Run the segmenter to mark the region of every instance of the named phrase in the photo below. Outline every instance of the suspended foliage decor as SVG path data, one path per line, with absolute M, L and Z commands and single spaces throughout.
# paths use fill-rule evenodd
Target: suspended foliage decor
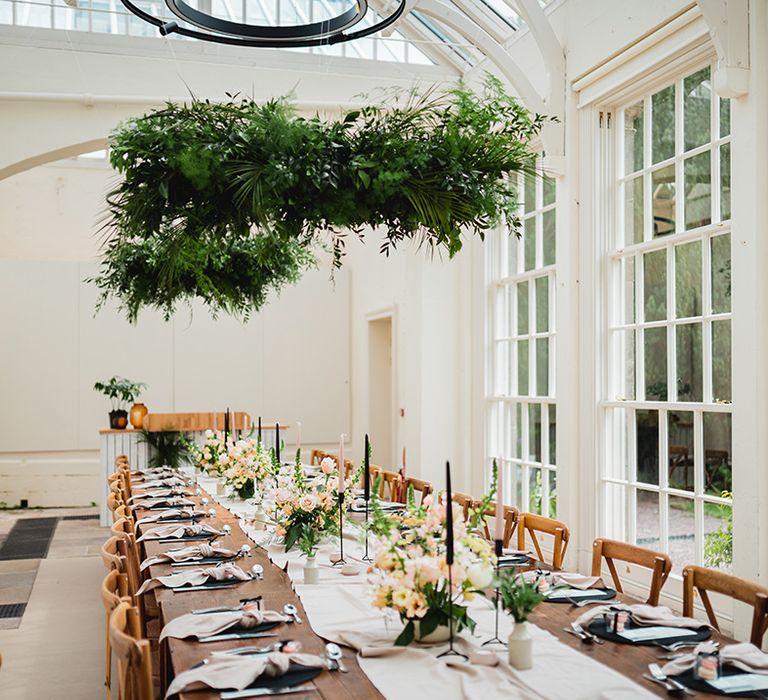
M 480 235 L 505 217 L 514 231 L 518 229 L 516 192 L 508 175 L 533 169 L 534 155 L 531 145 L 545 118 L 529 113 L 493 78 L 479 94 L 462 86 L 444 93 L 398 95 L 387 105 L 372 105 L 344 113 L 338 120 L 300 117 L 285 98 L 264 104 L 234 99 L 222 105 L 197 100 L 187 105 L 173 105 L 127 122 L 112 136 L 111 164 L 123 177 L 108 197 L 107 236 L 99 275 L 93 280 L 102 291 L 101 303 L 113 294 L 133 321 L 143 307 L 156 307 L 168 318 L 179 303 L 198 297 L 215 312 L 221 311 L 245 318 L 264 305 L 270 293 L 296 281 L 314 262 L 314 254 L 320 246 L 331 247 L 336 267 L 342 264 L 345 236 L 371 227 L 383 235 L 382 254 L 408 239 L 453 257 L 461 248 L 463 235 Z

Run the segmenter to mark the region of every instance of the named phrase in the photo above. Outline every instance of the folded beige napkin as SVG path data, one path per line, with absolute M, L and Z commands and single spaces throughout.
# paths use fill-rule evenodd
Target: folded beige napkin
M 577 573 L 556 571 L 546 573 L 553 587 L 566 585 L 572 588 L 583 590 L 591 588 L 604 588 L 605 586 L 601 577 L 591 576 L 587 576 Z M 522 574 L 523 580 L 529 583 L 534 583 L 539 575 L 538 571 L 527 571 Z
M 184 486 L 188 483 L 180 477 L 176 476 L 172 476 L 159 479 L 154 479 L 142 482 L 139 486 L 144 490 L 152 488 L 156 488 L 178 486 Z
M 165 520 L 182 519 L 205 517 L 208 512 L 198 509 L 182 509 L 172 508 L 170 509 L 151 514 L 137 520 L 135 524 L 139 525 L 157 522 L 161 522 Z
M 202 585 L 210 580 L 217 581 L 237 580 L 248 581 L 253 578 L 238 566 L 232 563 L 226 563 L 211 567 L 180 572 L 146 580 L 137 592 L 137 595 L 141 595 L 147 591 L 158 587 L 175 588 L 186 586 L 195 586 Z
M 159 478 L 173 476 L 177 476 L 180 472 L 170 467 L 162 467 L 153 469 L 149 468 L 142 470 L 136 470 L 131 472 L 132 477 L 146 478 L 150 477 L 155 478 Z
M 326 661 L 320 656 L 301 653 L 287 654 L 280 652 L 274 652 L 267 654 L 240 656 L 211 656 L 206 664 L 178 674 L 170 685 L 166 694 L 166 698 L 178 693 L 209 687 L 217 690 L 228 689 L 243 690 L 261 676 L 277 677 L 285 674 L 292 663 L 307 667 L 322 668 L 327 666 Z
M 160 640 L 169 637 L 183 639 L 189 637 L 194 637 L 199 639 L 222 633 L 231 628 L 251 629 L 265 622 L 285 622 L 289 619 L 280 612 L 259 610 L 256 604 L 246 604 L 241 611 L 211 613 L 207 614 L 195 614 L 191 613 L 179 616 L 166 624 L 160 635 Z
M 663 606 L 653 606 L 646 604 L 638 604 L 628 605 L 619 603 L 593 607 L 575 620 L 583 626 L 611 610 L 621 610 L 629 612 L 633 621 L 637 624 L 643 626 L 662 626 L 693 629 L 710 626 L 698 619 L 678 616 L 670 608 Z
M 128 499 L 129 503 L 139 500 L 145 500 L 159 498 L 166 498 L 174 496 L 192 496 L 194 494 L 182 487 L 172 487 L 174 488 L 158 489 L 153 489 L 146 492 L 139 493 L 132 496 Z
M 747 672 L 768 675 L 768 655 L 751 643 L 744 642 L 725 646 L 720 649 L 720 657 L 722 665 L 729 665 Z M 701 652 L 714 652 L 718 648 L 711 642 L 702 642 L 692 652 L 669 662 L 662 669 L 668 675 L 678 675 L 690 669 L 694 666 L 697 654 Z
M 238 553 L 228 549 L 205 543 L 201 543 L 180 549 L 170 551 L 145 559 L 142 563 L 140 569 L 144 570 L 154 565 L 170 562 L 176 562 L 193 561 L 197 559 L 208 558 L 214 558 L 228 559 L 236 557 Z
M 138 538 L 137 541 L 189 537 L 202 534 L 222 536 L 224 533 L 209 525 L 205 524 L 196 523 L 192 524 L 167 525 L 154 528 L 148 531 Z
M 195 506 L 195 502 L 187 498 L 175 497 L 170 497 L 157 500 L 141 500 L 135 503 L 131 506 L 135 509 L 144 509 L 166 507 Z

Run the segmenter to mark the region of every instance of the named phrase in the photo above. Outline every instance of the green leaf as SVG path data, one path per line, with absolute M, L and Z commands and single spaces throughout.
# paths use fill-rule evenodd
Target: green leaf
M 398 636 L 395 641 L 395 646 L 407 646 L 413 642 L 415 634 L 415 630 L 413 621 L 408 621 L 403 630 Z

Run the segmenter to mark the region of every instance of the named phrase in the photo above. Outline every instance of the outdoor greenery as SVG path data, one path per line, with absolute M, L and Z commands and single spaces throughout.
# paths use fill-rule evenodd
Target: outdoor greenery
M 719 505 L 721 522 L 716 532 L 705 533 L 704 550 L 704 562 L 706 566 L 721 568 L 729 568 L 732 563 L 733 555 L 733 507 L 728 505 Z M 733 494 L 725 490 L 721 494 L 723 498 L 731 499 Z
M 140 441 L 150 446 L 148 462 L 150 467 L 155 468 L 166 466 L 176 469 L 180 468 L 182 465 L 193 461 L 194 453 L 190 448 L 190 443 L 182 432 L 165 431 L 151 432 L 142 429 Z
M 461 248 L 464 234 L 481 236 L 503 218 L 517 231 L 517 195 L 509 174 L 534 171 L 534 153 L 531 144 L 546 118 L 530 114 L 491 76 L 478 94 L 461 85 L 447 92 L 395 93 L 387 105 L 373 104 L 343 113 L 338 120 L 299 117 L 286 97 L 261 104 L 234 96 L 224 105 L 200 101 L 166 107 L 125 123 L 112 135 L 111 164 L 123 177 L 109 196 L 101 272 L 92 280 L 101 290 L 100 304 L 113 295 L 132 321 L 143 307 L 155 307 L 170 317 L 179 302 L 199 298 L 214 311 L 245 317 L 265 304 L 270 293 L 298 280 L 302 272 L 314 264 L 314 253 L 321 248 L 332 249 L 335 266 L 341 266 L 346 237 L 350 232 L 362 238 L 365 228 L 378 228 L 384 235 L 379 249 L 385 254 L 402 242 L 412 240 L 429 250 L 455 255 Z
M 147 385 L 141 382 L 135 382 L 119 376 L 115 376 L 106 381 L 99 381 L 94 384 L 94 390 L 103 393 L 111 400 L 112 406 L 112 410 L 125 410 L 129 404 L 133 404 L 142 391 Z

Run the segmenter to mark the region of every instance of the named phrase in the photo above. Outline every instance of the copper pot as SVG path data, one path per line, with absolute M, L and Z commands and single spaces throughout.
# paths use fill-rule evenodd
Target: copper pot
M 148 412 L 147 407 L 142 403 L 135 403 L 130 410 L 130 424 L 136 429 L 141 429 L 143 426 L 143 421 Z

